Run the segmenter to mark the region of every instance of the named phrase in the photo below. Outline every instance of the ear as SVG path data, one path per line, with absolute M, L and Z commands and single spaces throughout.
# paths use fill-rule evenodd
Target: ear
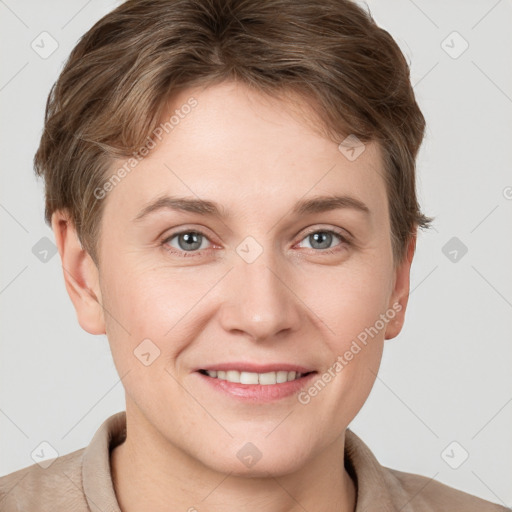
M 395 270 L 395 280 L 393 289 L 388 306 L 389 310 L 397 312 L 394 317 L 387 325 L 385 333 L 385 339 L 391 339 L 397 336 L 403 327 L 408 300 L 410 287 L 410 270 L 416 246 L 417 232 L 416 229 L 411 236 L 403 262 L 399 264 Z
M 77 235 L 75 227 L 67 211 L 59 210 L 53 213 L 51 223 L 61 260 L 66 288 L 76 311 L 79 324 L 83 329 L 91 334 L 105 334 L 105 326 L 99 281 L 99 271 L 88 252 L 82 247 Z

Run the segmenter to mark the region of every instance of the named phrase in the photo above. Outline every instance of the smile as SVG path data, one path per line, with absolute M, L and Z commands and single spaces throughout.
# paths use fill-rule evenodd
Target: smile
M 252 385 L 272 385 L 294 381 L 299 379 L 312 372 L 304 373 L 283 370 L 260 373 L 232 370 L 225 371 L 219 370 L 199 370 L 199 372 L 212 378 L 222 380 L 233 383 Z

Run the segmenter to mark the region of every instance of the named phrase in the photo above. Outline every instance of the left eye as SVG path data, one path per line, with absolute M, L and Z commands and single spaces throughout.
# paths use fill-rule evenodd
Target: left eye
M 341 240 L 341 242 L 347 242 L 343 236 L 336 232 L 328 230 L 318 230 L 307 234 L 303 240 L 310 240 L 313 245 L 312 249 L 316 249 L 323 250 L 331 248 L 331 244 L 333 240 L 333 236 Z M 321 246 L 319 247 L 315 245 Z

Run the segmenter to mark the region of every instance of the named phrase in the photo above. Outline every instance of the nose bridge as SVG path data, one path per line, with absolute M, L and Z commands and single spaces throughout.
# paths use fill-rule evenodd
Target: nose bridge
M 300 319 L 297 301 L 284 274 L 284 266 L 272 252 L 270 248 L 261 248 L 260 254 L 255 257 L 255 247 L 250 240 L 247 245 L 242 244 L 236 249 L 240 257 L 235 258 L 235 268 L 230 272 L 231 278 L 228 284 L 230 299 L 224 304 L 225 310 L 223 316 L 224 328 L 228 330 L 238 330 L 246 333 L 255 339 L 260 340 L 271 337 L 286 329 L 295 330 Z M 248 258 L 249 253 L 254 259 Z

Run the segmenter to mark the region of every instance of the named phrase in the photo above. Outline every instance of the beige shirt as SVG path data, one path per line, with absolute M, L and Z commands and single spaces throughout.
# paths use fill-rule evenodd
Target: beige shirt
M 120 512 L 113 485 L 110 467 L 110 450 L 126 438 L 126 418 L 124 410 L 109 417 L 100 427 L 87 447 L 57 458 L 45 469 L 36 464 L 9 474 L 0 478 L 0 512 Z M 506 512 L 508 509 L 454 489 L 427 477 L 398 471 L 381 466 L 368 447 L 351 430 L 346 429 L 344 464 L 357 484 L 357 499 L 356 512 L 442 512 Z

